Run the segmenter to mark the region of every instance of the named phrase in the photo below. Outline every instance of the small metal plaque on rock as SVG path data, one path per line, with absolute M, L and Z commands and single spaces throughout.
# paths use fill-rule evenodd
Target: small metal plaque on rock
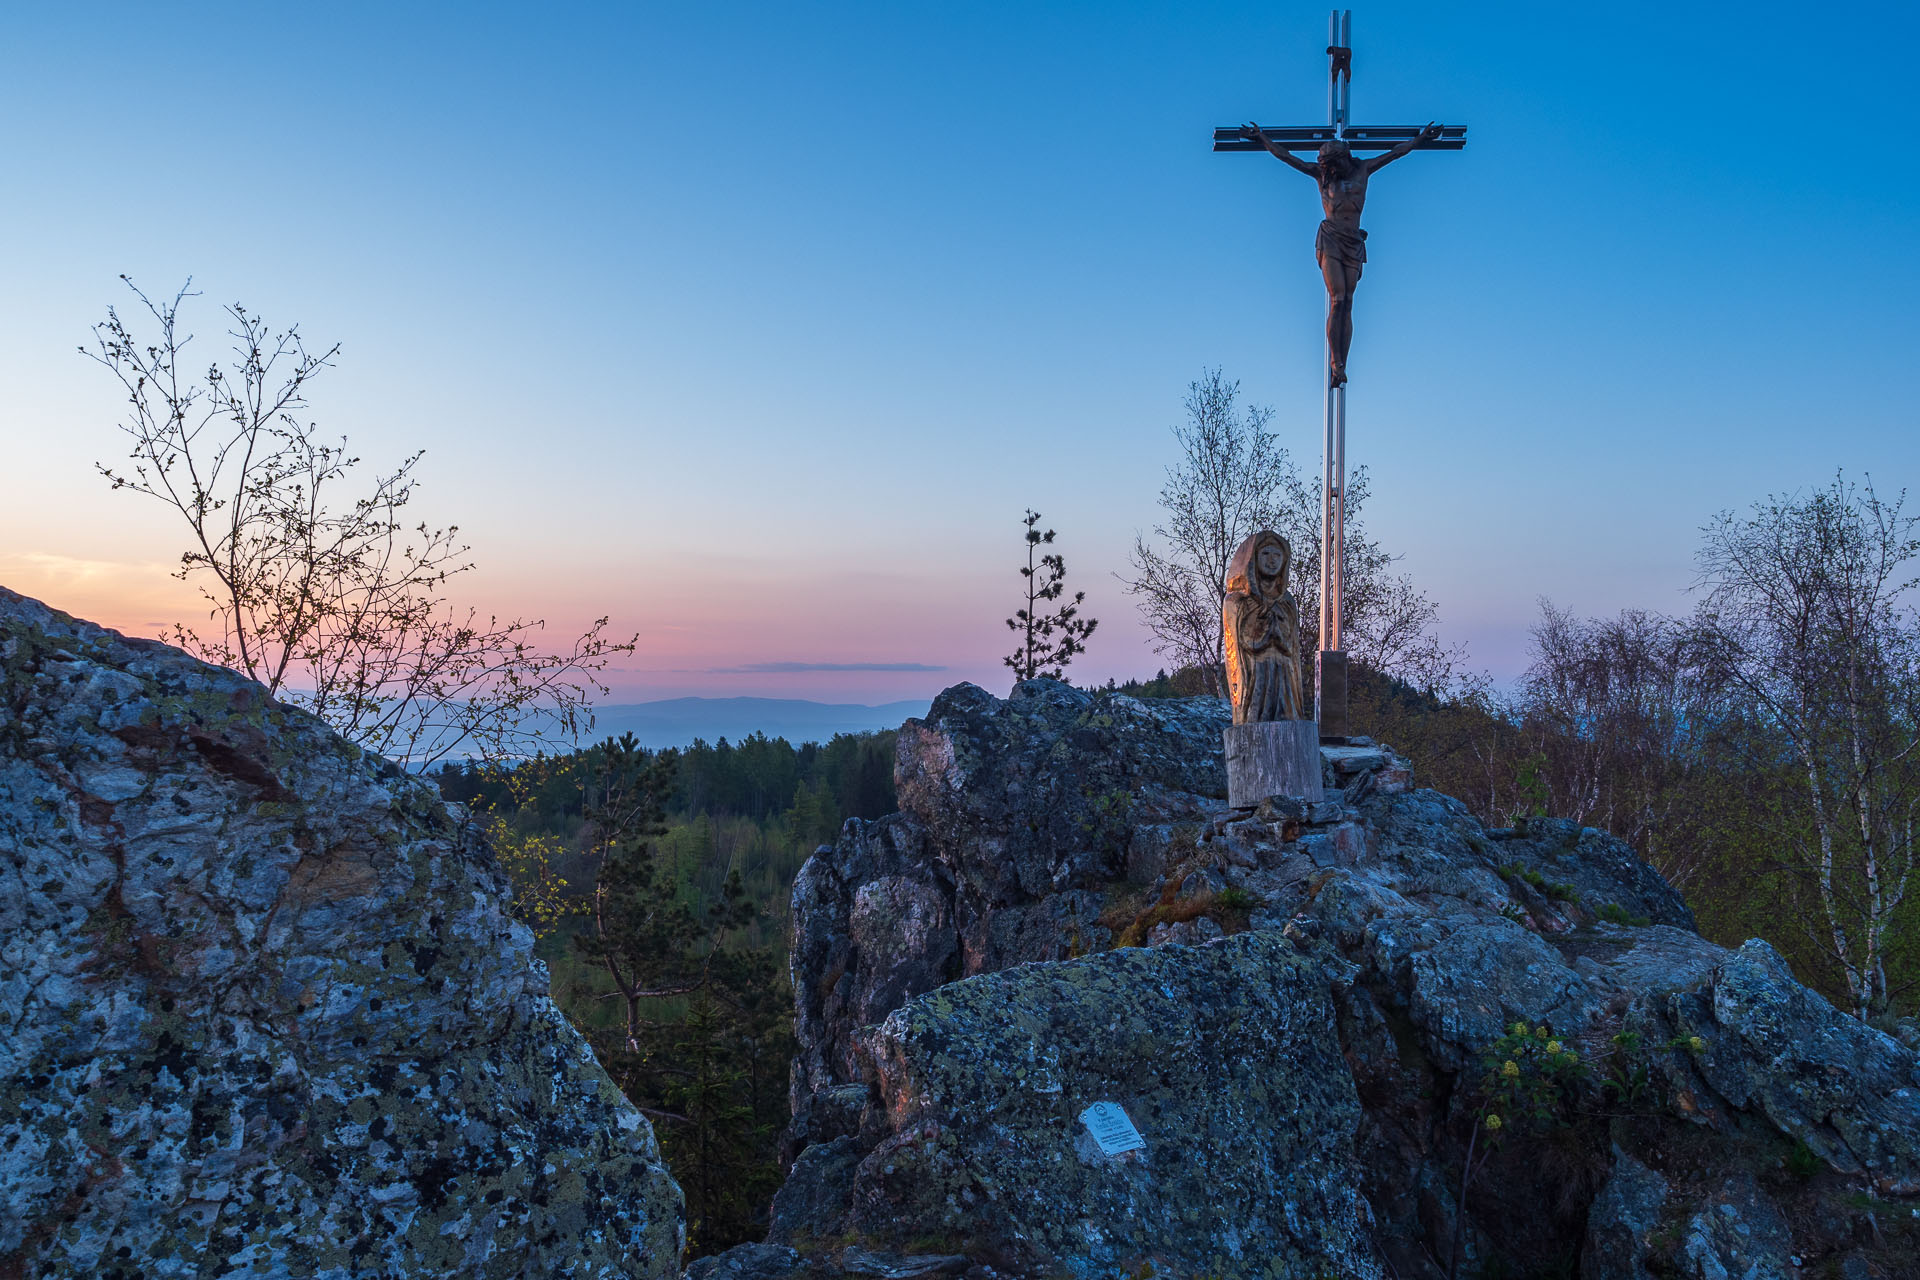
M 1106 1155 L 1113 1156 L 1144 1148 L 1146 1143 L 1122 1107 L 1114 1102 L 1101 1101 L 1093 1104 L 1081 1113 L 1080 1120 Z

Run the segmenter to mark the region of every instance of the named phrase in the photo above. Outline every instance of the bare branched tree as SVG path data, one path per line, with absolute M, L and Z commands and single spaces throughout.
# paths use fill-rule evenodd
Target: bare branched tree
M 1904 514 L 1904 492 L 1890 502 L 1838 475 L 1829 487 L 1805 495 L 1773 496 L 1740 517 L 1724 511 L 1706 526 L 1699 562 L 1705 595 L 1694 634 L 1698 660 L 1729 694 L 1743 699 L 1802 777 L 1811 835 L 1794 868 L 1818 902 L 1816 942 L 1841 972 L 1858 1017 L 1884 1012 L 1890 999 L 1886 958 L 1891 927 L 1912 879 L 1915 857 L 1914 811 L 1920 795 L 1915 749 L 1920 718 L 1920 626 L 1913 607 L 1914 561 L 1920 557 L 1919 518 Z
M 337 498 L 359 460 L 300 417 L 311 381 L 332 365 L 338 345 L 310 351 L 296 326 L 278 332 L 238 303 L 227 308 L 233 357 L 194 376 L 180 312 L 190 288 L 157 302 L 129 283 L 154 331 L 142 339 L 113 307 L 84 354 L 109 370 L 126 391 L 130 469 L 98 468 L 114 487 L 158 499 L 184 517 L 191 538 L 175 576 L 198 585 L 209 607 L 210 630 L 175 624 L 174 639 L 201 658 L 244 672 L 277 697 L 316 713 L 352 741 L 412 765 L 426 765 L 457 751 L 494 758 L 523 754 L 554 734 L 570 736 L 591 724 L 591 701 L 607 691 L 597 678 L 612 655 L 635 647 L 606 639 L 604 617 L 564 650 L 550 651 L 538 644 L 543 620 L 488 617 L 450 607 L 442 592 L 450 579 L 473 568 L 456 528 L 407 523 L 402 515 L 414 496 L 418 452 L 349 501 Z
M 1159 498 L 1164 518 L 1153 530 L 1159 546 L 1138 534 L 1132 556 L 1133 577 L 1121 579 L 1137 600 L 1161 654 L 1202 672 L 1214 696 L 1225 696 L 1221 625 L 1227 567 L 1233 552 L 1248 534 L 1270 526 L 1295 544 L 1295 565 L 1301 565 L 1305 548 L 1283 518 L 1299 476 L 1267 427 L 1272 410 L 1258 406 L 1238 407 L 1239 383 L 1226 381 L 1217 368 L 1190 385 L 1184 404 L 1188 420 L 1172 429 L 1182 451 L 1181 463 L 1169 469 Z
M 1706 850 L 1690 828 L 1696 802 L 1687 785 L 1692 771 L 1705 765 L 1699 738 L 1712 723 L 1711 699 L 1690 660 L 1687 627 L 1680 620 L 1631 609 L 1612 619 L 1582 620 L 1542 599 L 1542 617 L 1533 632 L 1533 657 L 1510 712 L 1534 761 L 1547 812 L 1607 830 L 1630 842 L 1675 886 L 1685 886 Z
M 1187 422 L 1172 428 L 1183 456 L 1168 472 L 1159 498 L 1163 516 L 1150 538 L 1139 534 L 1131 557 L 1133 577 L 1120 579 L 1137 601 L 1160 654 L 1203 673 L 1211 693 L 1225 696 L 1221 625 L 1226 573 L 1233 552 L 1247 535 L 1267 527 L 1287 538 L 1294 551 L 1293 590 L 1302 601 L 1302 655 L 1308 662 L 1319 647 L 1317 597 L 1320 568 L 1320 486 L 1306 479 L 1268 428 L 1273 412 L 1262 406 L 1239 406 L 1239 386 L 1215 369 L 1190 385 L 1185 401 Z M 1348 477 L 1344 577 L 1346 588 L 1345 643 L 1356 662 L 1424 689 L 1445 689 L 1463 676 L 1464 653 L 1441 644 L 1433 630 L 1438 607 L 1405 576 L 1393 573 L 1395 559 L 1368 536 L 1359 515 L 1369 494 L 1367 472 L 1361 467 Z

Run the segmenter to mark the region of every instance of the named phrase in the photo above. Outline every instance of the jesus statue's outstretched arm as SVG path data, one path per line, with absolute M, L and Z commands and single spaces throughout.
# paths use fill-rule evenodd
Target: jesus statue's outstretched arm
M 1240 130 L 1242 135 L 1246 139 L 1258 142 L 1272 154 L 1303 174 L 1318 178 L 1318 171 L 1315 166 L 1299 160 L 1283 147 L 1271 140 L 1260 126 L 1251 122 Z
M 1429 122 L 1415 137 L 1399 143 L 1379 156 L 1363 162 L 1368 175 L 1375 172 L 1392 162 L 1408 154 L 1424 141 L 1439 138 L 1442 129 L 1434 122 Z

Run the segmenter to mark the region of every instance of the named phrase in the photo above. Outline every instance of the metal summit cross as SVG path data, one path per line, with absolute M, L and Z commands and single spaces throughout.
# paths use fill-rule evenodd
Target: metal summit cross
M 1321 739 L 1339 741 L 1349 737 L 1346 655 L 1342 647 L 1345 468 L 1346 370 L 1353 297 L 1366 258 L 1365 233 L 1358 224 L 1371 174 L 1415 149 L 1460 150 L 1465 146 L 1466 128 L 1461 126 L 1358 126 L 1350 124 L 1351 11 L 1334 10 L 1329 20 L 1328 124 L 1265 129 L 1257 124 L 1214 129 L 1214 151 L 1266 151 L 1319 183 L 1324 213 L 1315 248 L 1329 296 L 1327 335 L 1328 370 L 1324 426 L 1319 679 L 1315 706 Z M 1295 159 L 1292 152 L 1316 153 L 1314 164 Z M 1361 150 L 1385 153 L 1363 160 L 1353 155 Z

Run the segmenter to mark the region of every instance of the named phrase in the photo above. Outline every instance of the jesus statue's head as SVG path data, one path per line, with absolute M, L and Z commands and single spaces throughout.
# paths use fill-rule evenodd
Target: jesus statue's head
M 1336 173 L 1344 172 L 1352 166 L 1353 160 L 1350 148 L 1344 141 L 1337 138 L 1324 143 L 1319 150 L 1317 158 L 1321 165 Z

